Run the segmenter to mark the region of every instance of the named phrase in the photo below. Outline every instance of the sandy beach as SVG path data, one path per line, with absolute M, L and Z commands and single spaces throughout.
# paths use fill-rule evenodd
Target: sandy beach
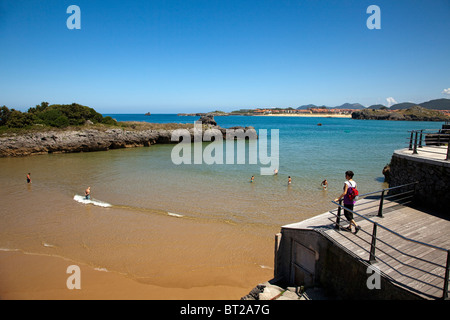
M 23 253 L 18 251 L 0 251 L 0 299 L 5 300 L 129 300 L 209 300 L 213 299 L 220 300 L 236 300 L 249 293 L 247 289 L 223 285 L 187 288 L 169 288 L 140 283 L 125 276 L 114 272 L 109 272 L 100 270 L 58 257 Z M 68 289 L 66 283 L 71 274 L 66 273 L 68 267 L 75 264 L 81 268 L 80 277 L 81 289 Z

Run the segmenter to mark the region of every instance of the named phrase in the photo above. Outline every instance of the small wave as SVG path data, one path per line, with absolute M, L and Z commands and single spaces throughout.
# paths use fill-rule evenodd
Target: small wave
M 259 265 L 260 268 L 265 269 L 272 269 L 274 268 L 263 265 Z
M 7 252 L 15 252 L 20 250 L 18 249 L 14 249 L 4 248 L 0 248 L 0 251 Z
M 52 248 L 56 248 L 56 246 L 51 244 L 45 243 L 44 241 L 43 246 L 45 247 Z
M 93 199 L 87 199 L 83 196 L 79 195 L 75 195 L 73 199 L 78 202 L 80 203 L 87 204 L 91 204 L 102 207 L 111 207 L 112 205 L 108 203 Z
M 179 217 L 184 217 L 184 215 L 174 213 L 168 212 L 169 217 L 170 216 L 177 217 L 181 218 Z
M 110 271 L 105 268 L 101 268 L 97 267 L 98 268 L 94 268 L 94 270 L 102 272 L 108 272 Z

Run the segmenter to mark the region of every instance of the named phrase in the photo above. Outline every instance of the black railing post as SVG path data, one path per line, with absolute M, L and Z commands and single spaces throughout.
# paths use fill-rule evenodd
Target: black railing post
M 411 131 L 411 133 L 409 145 L 409 150 L 413 150 L 412 146 L 413 140 L 414 131 Z
M 387 190 L 383 189 L 382 191 L 379 205 L 378 214 L 377 216 L 383 218 L 383 207 L 385 191 Z
M 415 134 L 414 143 L 413 154 L 418 154 L 417 149 L 418 132 L 419 131 L 416 131 Z
M 449 140 L 447 147 L 447 151 L 446 160 L 450 160 L 450 137 Z
M 376 246 L 376 241 L 377 225 L 378 224 L 374 223 L 373 228 L 371 244 L 370 252 L 369 263 L 371 263 L 371 264 L 376 262 L 375 252 Z
M 341 230 L 340 223 L 341 211 L 342 199 L 340 199 L 339 202 L 338 211 L 337 213 L 336 224 L 335 228 L 339 230 Z
M 420 131 L 419 146 L 419 148 L 422 148 L 422 141 L 423 133 L 423 129 L 421 130 Z
M 443 299 L 447 300 L 449 298 L 448 295 L 448 285 L 449 281 L 450 265 L 450 250 L 448 250 L 447 253 L 447 260 L 445 273 L 444 282 L 443 295 Z

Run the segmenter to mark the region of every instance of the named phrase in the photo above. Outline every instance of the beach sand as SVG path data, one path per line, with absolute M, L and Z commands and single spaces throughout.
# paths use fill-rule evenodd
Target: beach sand
M 153 285 L 143 284 L 117 273 L 98 270 L 88 266 L 75 263 L 58 257 L 23 253 L 18 251 L 1 251 L 0 256 L 0 299 L 5 300 L 139 300 L 237 300 L 248 293 L 248 289 L 222 285 L 218 286 L 195 287 L 187 289 L 183 288 L 167 288 Z M 71 275 L 66 273 L 68 266 L 75 264 L 80 267 L 80 277 L 81 289 L 67 289 L 66 282 Z

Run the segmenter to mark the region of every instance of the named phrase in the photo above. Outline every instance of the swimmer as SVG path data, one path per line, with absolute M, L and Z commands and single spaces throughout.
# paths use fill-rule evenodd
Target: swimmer
M 31 183 L 31 179 L 30 174 L 29 172 L 26 177 L 27 181 L 27 183 Z
M 322 181 L 321 185 L 323 189 L 323 190 L 327 190 L 328 184 L 327 180 L 326 179 Z
M 252 176 L 250 182 L 254 182 L 254 176 Z
M 88 187 L 85 191 L 85 198 L 86 200 L 90 200 L 90 187 Z
M 291 177 L 289 175 L 288 180 L 288 184 L 291 184 Z
M 274 171 L 274 175 L 277 175 L 278 173 L 278 169 L 275 169 Z

